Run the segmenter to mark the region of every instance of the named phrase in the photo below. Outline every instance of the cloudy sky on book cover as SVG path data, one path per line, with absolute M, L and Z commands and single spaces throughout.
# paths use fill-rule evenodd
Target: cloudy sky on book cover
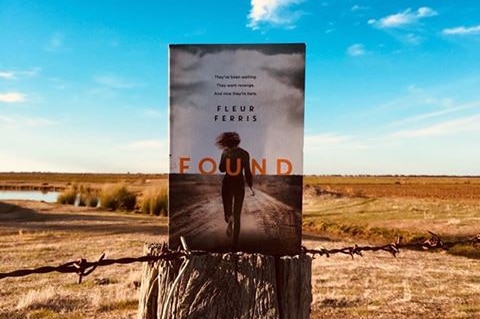
M 183 173 L 199 173 L 198 165 L 201 160 L 208 157 L 218 158 L 219 151 L 214 141 L 220 132 L 235 131 L 240 134 L 243 147 L 248 148 L 252 158 L 260 162 L 266 158 L 266 173 L 270 175 L 277 174 L 277 159 L 284 159 L 291 163 L 291 174 L 302 174 L 304 102 L 304 45 L 300 44 L 290 45 L 179 45 L 170 47 L 170 104 L 171 134 L 170 139 L 171 173 L 180 173 L 180 157 L 192 159 L 184 164 L 189 166 Z M 281 173 L 286 173 L 289 165 L 285 162 L 281 167 Z
M 243 44 L 239 45 L 170 45 L 170 243 L 179 243 L 179 236 L 186 236 L 195 248 L 215 250 L 229 249 L 232 240 L 238 244 L 238 249 L 275 253 L 294 253 L 300 248 L 301 232 L 301 212 L 303 160 L 305 44 Z M 221 168 L 221 160 L 231 149 L 219 147 L 218 140 L 222 134 L 237 134 L 238 146 L 248 159 L 248 167 L 231 167 Z M 246 192 L 228 199 L 225 194 L 229 175 L 239 171 Z M 229 231 L 228 215 L 241 215 L 234 224 L 241 223 L 239 238 L 233 225 L 233 235 Z

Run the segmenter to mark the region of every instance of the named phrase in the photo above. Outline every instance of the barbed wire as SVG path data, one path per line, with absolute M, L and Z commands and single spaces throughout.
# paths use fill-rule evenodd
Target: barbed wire
M 365 251 L 371 251 L 375 252 L 380 251 L 385 251 L 391 254 L 395 257 L 400 253 L 400 249 L 413 249 L 420 250 L 418 249 L 426 250 L 439 249 L 448 250 L 454 246 L 462 244 L 470 244 L 474 246 L 480 246 L 480 234 L 468 239 L 461 239 L 447 242 L 447 241 L 442 240 L 440 236 L 430 231 L 428 231 L 430 238 L 422 242 L 416 243 L 401 243 L 403 237 L 397 237 L 397 239 L 394 243 L 378 246 L 360 246 L 356 244 L 352 246 L 338 249 L 327 249 L 323 248 L 317 249 L 308 249 L 301 247 L 304 252 L 309 254 L 329 257 L 333 254 L 343 254 L 350 255 L 353 259 L 355 255 L 363 257 L 362 252 Z
M 90 262 L 83 258 L 75 261 L 68 262 L 58 266 L 46 266 L 30 269 L 21 269 L 3 273 L 0 273 L 0 280 L 5 278 L 14 277 L 22 277 L 34 274 L 43 274 L 55 272 L 64 273 L 75 273 L 79 276 L 78 283 L 81 284 L 84 277 L 88 276 L 99 267 L 117 264 L 128 264 L 140 262 L 156 262 L 162 260 L 171 261 L 193 255 L 204 255 L 212 252 L 200 250 L 190 250 L 183 236 L 181 240 L 183 248 L 179 248 L 176 250 L 169 249 L 167 244 L 161 244 L 158 255 L 147 255 L 136 257 L 128 257 L 113 259 L 106 259 L 103 253 L 98 260 Z M 480 234 L 468 239 L 463 239 L 445 242 L 441 237 L 434 233 L 429 231 L 430 238 L 422 242 L 416 243 L 401 243 L 402 238 L 400 237 L 394 242 L 386 245 L 374 246 L 360 246 L 356 244 L 348 247 L 328 249 L 324 248 L 316 249 L 309 249 L 303 246 L 300 253 L 309 254 L 314 258 L 316 256 L 324 256 L 329 257 L 335 254 L 341 254 L 350 255 L 353 260 L 355 255 L 363 256 L 362 252 L 370 251 L 375 252 L 384 251 L 390 253 L 393 257 L 397 257 L 401 249 L 420 249 L 427 250 L 440 249 L 447 250 L 454 246 L 461 244 L 470 244 L 475 247 L 480 246 Z M 232 254 L 243 254 L 243 252 L 232 252 Z

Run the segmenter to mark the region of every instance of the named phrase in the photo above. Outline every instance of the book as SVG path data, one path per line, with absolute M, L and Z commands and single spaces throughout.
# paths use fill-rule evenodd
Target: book
M 282 255 L 299 253 L 301 248 L 304 115 L 305 59 L 305 44 L 182 44 L 169 46 L 170 167 L 169 182 L 169 247 L 178 248 L 182 235 L 191 249 L 217 252 L 240 251 Z

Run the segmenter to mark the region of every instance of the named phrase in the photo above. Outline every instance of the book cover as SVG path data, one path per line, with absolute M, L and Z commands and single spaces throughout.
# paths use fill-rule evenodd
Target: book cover
M 242 251 L 275 254 L 294 254 L 299 252 L 301 247 L 304 114 L 305 44 L 243 44 L 211 45 L 169 45 L 170 168 L 169 181 L 169 246 L 175 249 L 180 243 L 180 237 L 184 236 L 190 248 L 211 251 Z

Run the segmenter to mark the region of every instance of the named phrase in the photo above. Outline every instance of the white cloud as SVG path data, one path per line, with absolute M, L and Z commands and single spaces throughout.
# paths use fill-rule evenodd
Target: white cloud
M 0 78 L 10 80 L 16 79 L 22 77 L 31 77 L 35 76 L 40 72 L 41 68 L 36 67 L 29 70 L 25 70 L 21 71 L 17 70 L 8 70 L 0 71 Z
M 408 92 L 413 94 L 420 93 L 424 92 L 424 89 L 414 84 L 412 84 L 407 87 Z
M 415 11 L 413 11 L 409 8 L 402 12 L 386 16 L 378 20 L 373 19 L 369 19 L 368 24 L 374 25 L 380 28 L 400 28 L 416 23 L 423 18 L 432 17 L 438 15 L 438 13 L 432 9 L 427 7 L 421 7 Z
M 480 102 L 475 102 L 459 105 L 453 105 L 454 101 L 451 99 L 446 98 L 438 101 L 432 101 L 438 103 L 445 108 L 427 113 L 424 113 L 412 116 L 392 123 L 391 125 L 400 125 L 417 122 L 447 115 L 471 109 L 480 108 Z
M 385 28 L 402 26 L 403 25 L 412 23 L 415 19 L 415 16 L 409 13 L 409 10 L 405 11 L 405 12 L 392 15 L 380 19 L 379 24 L 380 26 Z
M 138 86 L 138 84 L 132 81 L 122 77 L 114 75 L 100 75 L 94 77 L 94 81 L 98 84 L 104 87 L 111 89 L 130 89 Z
M 363 44 L 354 44 L 347 48 L 347 54 L 354 57 L 364 55 L 366 52 Z
M 369 7 L 357 5 L 353 5 L 351 8 L 351 11 L 354 12 L 358 11 L 367 10 L 369 9 Z
M 0 78 L 7 79 L 13 79 L 15 76 L 14 72 L 10 71 L 0 71 Z
M 19 71 L 17 72 L 18 76 L 29 77 L 33 77 L 38 75 L 38 74 L 42 69 L 38 67 L 34 67 L 34 68 L 29 69 L 31 70 Z
M 11 116 L 6 116 L 0 115 L 0 122 L 7 126 L 11 128 L 13 127 L 18 128 L 32 127 L 49 126 L 59 124 L 52 120 L 40 117 L 33 117 Z
M 292 9 L 291 7 L 302 2 L 304 0 L 251 0 L 251 9 L 248 16 L 249 22 L 247 26 L 254 30 L 259 29 L 262 23 L 283 27 L 290 29 L 295 28 L 295 23 L 303 14 L 301 11 Z
M 408 33 L 404 38 L 404 41 L 410 44 L 416 45 L 420 44 L 422 39 L 419 36 L 412 33 Z
M 26 96 L 22 93 L 18 92 L 8 92 L 4 93 L 0 93 L 0 102 L 7 103 L 14 103 L 23 102 L 26 100 Z
M 391 134 L 390 137 L 397 138 L 408 138 L 431 137 L 450 135 L 459 133 L 464 132 L 480 132 L 480 114 L 471 116 L 445 121 L 421 128 L 398 131 Z
M 447 28 L 442 31 L 443 34 L 448 35 L 465 35 L 480 34 L 480 25 L 475 25 L 477 26 L 467 27 L 462 26 L 453 28 Z
M 419 18 L 426 17 L 430 17 L 438 15 L 438 13 L 430 8 L 426 7 L 420 7 L 417 11 L 417 17 Z
M 64 43 L 64 34 L 61 32 L 56 32 L 51 35 L 51 36 L 44 48 L 47 51 L 55 52 L 60 50 L 63 47 Z

